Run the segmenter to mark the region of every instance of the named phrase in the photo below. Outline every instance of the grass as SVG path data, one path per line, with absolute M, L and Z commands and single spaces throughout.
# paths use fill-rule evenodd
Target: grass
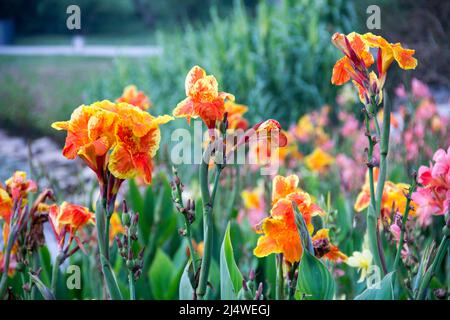
M 84 92 L 95 79 L 109 70 L 112 64 L 112 59 L 61 57 L 0 57 L 0 124 L 8 129 L 27 135 L 46 134 L 52 133 L 49 125 L 52 121 L 66 119 L 74 108 L 84 101 Z
M 107 76 L 115 66 L 118 59 L 85 57 L 66 57 L 18 56 L 0 56 L 0 126 L 16 133 L 29 136 L 46 135 L 55 136 L 55 132 L 48 126 L 52 121 L 68 119 L 74 108 L 90 99 L 113 99 L 117 96 L 92 96 L 90 88 Z M 135 34 L 130 36 L 92 36 L 86 37 L 86 44 L 131 45 L 149 45 L 153 43 L 152 36 L 148 34 Z M 45 35 L 47 36 L 20 37 L 15 40 L 15 45 L 70 45 L 72 37 L 68 36 Z M 119 60 L 129 60 L 124 57 Z M 133 63 L 140 60 L 133 59 Z M 121 92 L 114 92 L 115 95 Z

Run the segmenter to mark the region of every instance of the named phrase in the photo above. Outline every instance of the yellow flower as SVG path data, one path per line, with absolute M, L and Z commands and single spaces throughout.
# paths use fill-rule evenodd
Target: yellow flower
M 330 165 L 334 163 L 334 158 L 320 148 L 316 148 L 311 154 L 305 157 L 305 165 L 312 171 L 321 173 L 325 171 Z
M 367 249 L 365 249 L 361 252 L 355 251 L 352 256 L 348 258 L 346 262 L 350 267 L 357 268 L 359 273 L 360 271 L 361 273 L 360 279 L 357 282 L 359 283 L 364 281 L 367 275 L 367 272 L 372 263 L 373 258 L 372 253 Z

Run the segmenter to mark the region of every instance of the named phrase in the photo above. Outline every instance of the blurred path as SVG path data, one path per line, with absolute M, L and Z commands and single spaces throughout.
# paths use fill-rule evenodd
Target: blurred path
M 12 55 L 35 56 L 78 56 L 101 57 L 116 57 L 120 56 L 131 57 L 141 57 L 158 56 L 162 54 L 162 48 L 157 46 L 122 46 L 102 45 L 64 46 L 58 45 L 52 46 L 48 45 L 30 46 L 18 46 L 12 45 L 10 46 L 0 46 L 0 55 Z

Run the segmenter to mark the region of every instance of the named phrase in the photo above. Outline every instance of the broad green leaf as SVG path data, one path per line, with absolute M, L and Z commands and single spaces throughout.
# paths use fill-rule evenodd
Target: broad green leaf
M 224 238 L 222 244 L 220 255 L 220 275 L 221 299 L 225 299 L 229 300 L 236 299 L 238 293 L 242 286 L 242 282 L 243 278 L 236 264 L 234 257 L 230 234 L 230 223 L 228 223 Z
M 394 278 L 395 280 L 394 273 L 396 272 L 391 272 L 384 277 L 381 281 L 379 285 L 373 288 L 369 288 L 364 291 L 359 295 L 355 297 L 355 300 L 394 300 Z
M 308 300 L 332 300 L 335 292 L 335 283 L 333 278 L 329 271 L 323 263 L 306 250 L 304 250 L 298 271 L 297 294 L 298 297 Z
M 179 291 L 179 300 L 193 300 L 193 294 L 194 290 L 192 286 L 190 278 L 189 273 L 192 272 L 192 266 L 191 262 L 188 262 L 185 267 L 182 275 L 180 280 Z
M 158 249 L 154 259 L 153 263 L 150 268 L 149 273 L 149 279 L 154 299 L 161 300 L 166 299 L 170 294 L 168 292 L 170 284 L 171 283 L 174 271 L 174 265 L 170 259 L 162 250 Z
M 135 181 L 131 178 L 128 185 L 129 189 L 128 196 L 128 201 L 130 206 L 135 212 L 139 212 L 139 213 L 143 212 L 144 204 L 144 200 Z

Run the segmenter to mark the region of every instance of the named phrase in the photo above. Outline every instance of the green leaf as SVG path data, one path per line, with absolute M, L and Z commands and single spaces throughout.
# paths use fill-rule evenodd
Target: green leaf
M 174 269 L 174 265 L 170 259 L 162 250 L 158 249 L 154 259 L 153 263 L 150 268 L 149 273 L 149 279 L 154 299 L 161 300 L 168 299 L 169 292 L 169 287 L 173 277 Z
M 333 278 L 326 266 L 318 259 L 307 251 L 304 249 L 298 272 L 297 293 L 297 297 L 302 297 L 307 300 L 332 300 L 335 292 L 335 283 Z
M 194 290 L 192 285 L 191 282 L 191 277 L 190 273 L 194 272 L 193 271 L 192 269 L 192 265 L 191 261 L 189 261 L 184 269 L 183 273 L 180 280 L 179 291 L 179 300 L 193 300 L 193 294 Z
M 144 200 L 135 181 L 131 178 L 129 181 L 129 187 L 128 200 L 130 205 L 132 209 L 136 212 L 142 213 L 144 208 Z
M 38 277 L 34 275 L 30 272 L 29 275 L 31 279 L 36 286 L 38 290 L 44 298 L 46 300 L 56 300 L 56 298 L 50 289 L 44 285 L 44 284 Z
M 221 249 L 220 256 L 220 275 L 221 299 L 231 300 L 237 298 L 237 295 L 242 286 L 242 282 L 243 278 L 241 273 L 238 268 L 234 258 L 233 250 L 231 242 L 230 231 L 230 223 L 228 223 Z
M 394 300 L 394 278 L 395 280 L 394 273 L 396 272 L 391 272 L 384 277 L 380 282 L 379 286 L 373 288 L 369 288 L 364 291 L 359 295 L 355 297 L 355 300 Z

